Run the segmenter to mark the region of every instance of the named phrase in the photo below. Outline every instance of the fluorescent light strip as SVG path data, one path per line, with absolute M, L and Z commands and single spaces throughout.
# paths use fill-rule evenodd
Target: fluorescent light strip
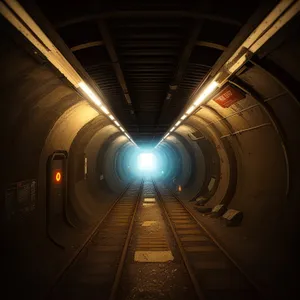
M 125 132 L 124 128 L 120 126 L 120 130 L 123 132 Z
M 184 120 L 190 114 L 195 110 L 195 108 L 203 103 L 211 93 L 224 84 L 232 74 L 240 68 L 248 59 L 247 52 L 245 53 L 244 49 L 247 49 L 250 53 L 254 54 L 281 28 L 298 13 L 300 12 L 300 1 L 284 0 L 286 1 L 280 1 L 268 15 L 253 31 L 238 49 L 227 61 L 223 66 L 218 74 L 214 78 L 214 79 L 206 88 L 188 109 L 181 117 L 180 120 Z M 168 136 L 166 135 L 157 145 L 158 145 Z M 218 83 L 218 78 L 222 80 Z M 235 61 L 234 65 L 231 63 Z
M 189 107 L 185 113 L 175 125 L 173 128 L 171 128 L 169 132 L 170 132 L 174 131 L 175 127 L 177 127 L 182 121 L 182 120 L 186 119 L 188 115 L 192 113 L 197 107 L 201 103 L 212 93 L 216 90 L 219 85 L 218 82 L 217 82 L 213 80 L 210 84 L 207 85 L 207 86 L 203 91 L 195 102 Z
M 119 122 L 115 120 L 114 122 L 119 128 L 120 126 Z
M 108 115 L 110 113 L 107 108 L 103 105 L 101 106 L 100 107 L 100 108 L 104 113 Z
M 50 62 L 53 65 L 76 87 L 77 88 L 80 81 L 80 77 L 75 71 L 73 72 L 66 71 L 68 62 L 59 58 L 53 53 L 32 34 L 32 32 L 27 29 L 17 18 L 3 2 L 0 2 L 0 12 L 7 21 L 9 22 L 35 46 Z
M 197 107 L 195 105 L 191 105 L 185 113 L 187 115 L 191 114 L 195 109 Z
M 58 69 L 73 86 L 82 90 L 95 105 L 99 106 L 102 111 L 113 121 L 115 118 L 111 115 L 109 115 L 108 109 L 103 105 L 101 100 L 83 80 L 73 67 L 57 48 L 55 46 L 38 25 L 18 2 L 14 0 L 5 0 L 7 6 L 0 0 L 0 14 L 22 34 L 24 35 L 26 39 L 42 53 L 54 67 Z
M 198 106 L 211 94 L 216 90 L 219 85 L 218 82 L 217 82 L 213 80 L 203 91 L 197 99 L 193 104 L 193 105 L 197 107 Z
M 100 106 L 102 103 L 97 95 L 95 94 L 94 93 L 87 85 L 84 81 L 82 81 L 78 84 L 79 86 L 79 87 L 93 102 L 98 106 Z

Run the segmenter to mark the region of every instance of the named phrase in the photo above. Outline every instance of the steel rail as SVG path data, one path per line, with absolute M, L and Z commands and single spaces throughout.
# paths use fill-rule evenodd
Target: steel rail
M 187 270 L 190 277 L 196 293 L 199 300 L 207 300 L 200 286 L 192 268 L 189 262 L 188 258 L 181 242 L 173 224 L 170 218 L 167 210 L 163 202 L 162 196 L 154 181 L 155 180 L 152 180 L 153 184 L 154 187 L 159 200 L 158 202 L 164 213 L 166 220 L 167 220 L 173 234 L 179 250 Z
M 262 290 L 250 277 L 239 265 L 228 252 L 217 240 L 207 229 L 195 216 L 191 209 L 185 205 L 181 199 L 173 192 L 167 187 L 165 186 L 173 197 L 179 202 L 182 206 L 190 215 L 201 228 L 208 236 L 214 243 L 224 254 L 230 261 L 240 272 L 247 280 L 252 286 L 256 291 L 262 294 Z
M 141 201 L 141 197 L 143 189 L 144 184 L 144 180 L 142 180 L 137 198 L 136 204 L 133 212 L 129 228 L 127 234 L 126 240 L 123 248 L 120 260 L 118 266 L 113 285 L 111 291 L 110 295 L 109 300 L 113 300 L 116 299 L 117 294 L 119 285 L 121 278 L 127 253 L 128 251 L 129 244 L 132 236 L 133 227 L 135 220 L 138 208 Z
M 75 251 L 74 255 L 70 258 L 68 262 L 62 269 L 58 274 L 55 279 L 53 284 L 51 285 L 48 298 L 51 299 L 51 297 L 53 293 L 57 287 L 64 277 L 67 272 L 70 268 L 77 260 L 79 256 L 89 243 L 96 234 L 98 230 L 101 225 L 111 212 L 116 205 L 123 197 L 133 183 L 129 183 L 124 190 L 117 198 L 106 213 L 105 214 L 100 220 L 78 249 Z

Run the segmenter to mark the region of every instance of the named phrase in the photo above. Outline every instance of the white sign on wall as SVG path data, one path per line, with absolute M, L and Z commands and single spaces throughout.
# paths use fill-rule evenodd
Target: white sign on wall
M 85 157 L 84 160 L 84 178 L 86 179 L 87 178 L 88 168 L 88 164 L 87 157 Z
M 210 181 L 208 186 L 208 190 L 211 191 L 214 185 L 216 180 L 215 179 L 213 176 Z

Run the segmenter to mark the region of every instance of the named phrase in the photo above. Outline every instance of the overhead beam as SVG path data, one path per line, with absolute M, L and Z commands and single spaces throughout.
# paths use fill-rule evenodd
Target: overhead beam
M 169 105 L 172 99 L 173 95 L 177 92 L 178 86 L 180 83 L 183 77 L 185 71 L 187 67 L 193 48 L 194 48 L 201 30 L 202 29 L 203 21 L 198 21 L 192 30 L 184 47 L 175 73 L 171 84 L 164 101 L 157 119 L 157 124 L 159 124 L 160 120 L 163 116 L 164 112 Z
M 121 87 L 125 98 L 128 105 L 132 106 L 132 102 L 129 94 L 124 75 L 119 62 L 119 59 L 116 52 L 111 36 L 106 24 L 103 20 L 98 22 L 98 27 L 101 33 L 104 44 L 107 50 L 114 68 L 116 76 Z
M 93 47 L 102 46 L 104 45 L 104 41 L 98 40 L 100 41 L 94 41 L 81 44 L 75 46 L 70 48 L 72 52 L 74 52 L 82 50 Z M 205 47 L 216 49 L 222 51 L 224 51 L 228 48 L 224 46 L 219 44 L 205 41 L 198 41 L 197 43 L 196 41 L 196 46 L 200 46 Z M 131 47 L 141 46 L 145 47 L 145 41 L 143 41 L 139 44 L 129 44 L 128 47 L 133 48 Z M 170 42 L 159 42 L 159 46 L 170 46 Z M 154 46 L 154 47 L 158 47 L 157 42 Z M 126 44 L 125 46 L 121 46 L 126 49 Z M 153 42 L 150 46 L 153 46 Z M 176 42 L 176 46 L 178 46 L 177 44 Z M 147 45 L 148 48 L 149 46 L 149 45 Z M 166 52 L 161 52 L 164 53 Z
M 228 48 L 224 46 L 219 44 L 205 41 L 198 41 L 197 43 L 196 41 L 196 46 L 200 46 L 216 49 L 222 51 L 224 51 Z
M 74 52 L 89 48 L 94 47 L 100 46 L 104 45 L 104 42 L 99 40 L 100 41 L 96 41 L 80 44 L 70 48 L 72 52 Z
M 201 12 L 186 11 L 182 11 L 176 10 L 174 11 L 120 11 L 108 12 L 96 14 L 90 14 L 80 17 L 74 18 L 64 21 L 56 23 L 56 27 L 59 28 L 65 27 L 76 24 L 86 22 L 92 21 L 103 20 L 113 18 L 145 18 L 149 17 L 150 18 L 154 17 L 163 18 L 187 18 L 208 20 L 226 24 L 234 25 L 239 27 L 242 26 L 241 22 L 236 20 L 218 15 L 199 13 Z

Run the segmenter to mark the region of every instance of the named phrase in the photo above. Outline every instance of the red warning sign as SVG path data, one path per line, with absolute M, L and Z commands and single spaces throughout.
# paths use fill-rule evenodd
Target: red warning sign
M 245 95 L 235 88 L 229 85 L 216 95 L 213 100 L 217 103 L 224 108 L 227 108 L 238 101 L 239 101 L 245 97 Z

